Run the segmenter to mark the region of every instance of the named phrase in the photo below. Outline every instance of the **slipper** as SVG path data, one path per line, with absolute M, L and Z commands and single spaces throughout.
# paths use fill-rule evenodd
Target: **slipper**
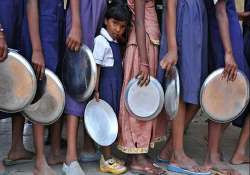
M 158 163 L 168 164 L 171 162 L 169 160 L 163 159 L 161 159 L 159 155 L 158 153 L 154 162 L 157 164 Z
M 86 153 L 81 153 L 79 157 L 79 162 L 84 163 L 88 162 L 92 162 L 99 161 L 101 157 L 101 153 L 98 151 L 95 153 L 88 153 L 84 152 Z
M 211 175 L 211 172 L 197 172 L 193 171 L 183 168 L 182 168 L 178 166 L 173 164 L 169 164 L 168 166 L 167 164 L 167 170 L 172 172 L 184 174 L 193 175 Z
M 5 166 L 10 166 L 20 164 L 30 163 L 30 162 L 34 161 L 34 157 L 30 158 L 32 159 L 21 159 L 13 160 L 6 158 L 3 159 L 3 162 Z

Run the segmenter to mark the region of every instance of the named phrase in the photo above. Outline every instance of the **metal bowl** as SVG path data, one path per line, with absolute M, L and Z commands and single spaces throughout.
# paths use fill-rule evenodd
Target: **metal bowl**
M 129 113 L 134 117 L 139 120 L 146 121 L 151 120 L 158 116 L 158 115 L 161 111 L 164 104 L 164 93 L 161 85 L 156 79 L 151 76 L 150 78 L 150 82 L 147 86 L 143 86 L 143 87 L 138 86 L 138 79 L 132 78 L 134 79 L 130 80 L 125 91 L 125 105 Z
M 36 103 L 30 105 L 24 109 L 23 114 L 26 117 L 33 122 L 45 125 L 49 125 L 55 122 L 60 118 L 65 106 L 65 95 L 64 90 L 62 84 L 58 78 L 53 72 L 46 68 L 45 72 L 46 78 L 47 80 L 44 94 L 42 96 Z
M 4 112 L 11 113 L 22 111 L 25 107 L 31 103 L 35 95 L 37 87 L 35 74 L 31 66 L 26 60 L 23 56 L 14 51 L 10 51 L 9 50 L 8 57 L 4 62 L 0 63 L 0 110 Z
M 88 99 L 92 94 L 95 87 L 96 80 L 97 76 L 97 70 L 95 61 L 92 53 L 90 49 L 85 45 L 83 45 L 80 50 L 79 52 L 75 52 L 71 51 L 68 49 L 66 49 L 65 57 L 63 61 L 62 72 L 62 79 L 65 89 L 70 96 L 81 102 L 82 102 Z
M 101 100 L 98 102 L 94 99 L 90 101 L 89 102 L 86 107 L 84 117 L 85 126 L 91 138 L 97 143 L 102 146 L 108 146 L 112 144 L 116 140 L 118 133 L 118 123 L 116 115 L 111 106 L 103 100 Z
M 216 122 L 223 123 L 232 121 L 242 114 L 246 107 L 248 103 L 249 99 L 249 84 L 248 80 L 244 74 L 240 71 L 237 72 L 237 77 L 235 81 L 227 81 L 226 79 L 222 79 L 222 73 L 224 69 L 220 68 L 209 75 L 205 81 L 201 89 L 200 99 L 202 110 L 207 113 L 210 119 Z
M 171 120 L 175 118 L 177 114 L 179 106 L 180 90 L 180 85 L 179 74 L 177 68 L 174 66 L 170 73 L 167 76 L 166 74 L 165 87 L 165 110 L 168 115 L 169 116 Z

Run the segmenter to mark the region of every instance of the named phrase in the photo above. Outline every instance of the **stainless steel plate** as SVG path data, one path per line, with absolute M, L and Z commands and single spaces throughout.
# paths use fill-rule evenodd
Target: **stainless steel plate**
M 0 63 L 0 110 L 5 112 L 12 113 L 18 112 L 23 110 L 26 106 L 30 104 L 34 97 L 36 92 L 37 87 L 35 74 L 31 66 L 26 60 L 24 57 L 17 53 L 13 51 L 8 52 L 8 57 L 4 62 Z
M 179 106 L 180 90 L 180 85 L 179 74 L 177 68 L 174 66 L 170 74 L 165 76 L 167 77 L 166 78 L 165 83 L 166 81 L 165 88 L 165 110 L 168 115 L 169 116 L 171 120 L 175 118 L 177 114 Z
M 65 95 L 64 90 L 62 84 L 56 75 L 51 71 L 47 69 L 46 68 L 45 73 L 47 80 L 44 94 L 42 96 L 37 102 L 26 107 L 23 113 L 27 118 L 33 122 L 45 125 L 48 125 L 53 123 L 59 119 L 64 109 L 65 103 Z
M 247 78 L 242 72 L 238 71 L 236 80 L 232 82 L 225 79 L 222 80 L 222 73 L 224 69 L 221 68 L 215 71 L 207 77 L 202 87 L 200 96 L 201 106 L 204 112 L 208 114 L 211 120 L 222 123 L 231 121 L 238 117 L 242 113 L 246 107 L 248 103 L 249 99 L 249 83 Z
M 82 102 L 88 99 L 92 94 L 95 87 L 96 80 L 97 74 L 96 64 L 92 53 L 90 49 L 85 45 L 83 45 L 80 50 L 79 52 L 73 52 L 67 49 L 65 55 L 65 57 L 63 61 L 62 72 L 62 79 L 65 89 L 70 96 L 81 102 Z
M 97 103 L 95 99 L 92 99 L 87 105 L 85 110 L 84 119 L 86 129 L 92 139 L 97 143 L 102 146 L 108 146 L 112 144 L 116 140 L 118 133 L 118 123 L 116 115 L 111 106 L 103 100 L 98 101 Z
M 161 111 L 164 103 L 164 93 L 162 87 L 158 81 L 154 78 L 150 76 L 150 83 L 146 86 L 140 87 L 137 85 L 138 81 L 138 79 L 132 79 L 128 84 L 125 93 L 125 104 L 128 111 L 132 116 L 139 120 L 148 121 L 146 120 L 151 120 L 158 116 L 158 115 Z

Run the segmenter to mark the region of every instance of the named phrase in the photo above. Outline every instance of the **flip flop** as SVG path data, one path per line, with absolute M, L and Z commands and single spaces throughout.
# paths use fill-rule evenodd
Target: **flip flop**
M 167 170 L 172 172 L 184 174 L 191 175 L 211 175 L 211 172 L 197 172 L 186 169 L 173 164 L 169 164 L 167 167 Z
M 5 166 L 10 166 L 19 164 L 23 164 L 32 162 L 34 159 L 34 157 L 33 157 L 29 159 L 21 159 L 13 160 L 6 158 L 3 159 L 3 162 Z
M 158 153 L 154 162 L 157 164 L 158 163 L 168 164 L 171 162 L 169 160 L 163 159 L 161 159 L 159 155 Z
M 101 153 L 98 151 L 94 153 L 86 153 L 88 152 L 84 153 L 81 153 L 79 157 L 79 162 L 84 163 L 88 162 L 92 162 L 99 161 L 101 157 Z

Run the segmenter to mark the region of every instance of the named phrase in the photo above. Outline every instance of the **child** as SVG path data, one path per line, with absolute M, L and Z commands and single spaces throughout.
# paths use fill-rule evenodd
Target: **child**
M 155 8 L 155 4 L 154 0 L 128 0 L 128 5 L 132 13 L 132 24 L 124 59 L 124 77 L 121 95 L 119 118 L 120 133 L 118 137 L 118 149 L 127 154 L 131 154 L 131 163 L 130 167 L 133 172 L 145 174 L 161 174 L 163 171 L 153 166 L 153 163 L 144 155 L 148 152 L 150 147 L 153 148 L 156 141 L 161 141 L 165 138 L 164 136 L 165 122 L 163 122 L 163 118 L 159 117 L 150 121 L 140 121 L 131 116 L 127 110 L 125 104 L 124 93 L 128 83 L 134 77 L 139 74 L 139 81 L 141 86 L 149 84 L 149 75 L 154 76 L 155 78 L 156 72 L 159 41 L 160 33 Z
M 106 13 L 105 18 L 105 28 L 101 29 L 100 35 L 95 38 L 95 43 L 93 53 L 97 66 L 97 82 L 95 88 L 95 97 L 98 102 L 99 98 L 102 99 L 111 105 L 117 116 L 119 115 L 119 109 L 121 92 L 123 76 L 122 69 L 122 59 L 120 51 L 119 39 L 122 37 L 129 22 L 129 12 L 125 5 L 119 4 L 111 4 Z M 126 172 L 126 167 L 121 164 L 117 159 L 113 158 L 112 153 L 111 147 L 103 147 L 103 154 L 100 161 L 100 170 L 105 173 L 120 174 Z
M 250 158 L 248 154 L 246 153 L 248 142 L 249 144 L 250 130 L 250 105 L 248 105 L 248 106 L 244 115 L 245 116 L 241 116 L 233 122 L 233 124 L 242 128 L 241 134 L 236 148 L 231 160 L 231 164 L 237 165 L 241 164 L 250 163 Z M 245 55 L 249 65 L 250 65 L 250 0 L 245 0 L 245 12 L 238 13 L 239 17 L 243 22 L 244 44 L 244 49 Z M 247 78 L 250 80 L 250 77 Z
M 211 57 L 210 55 L 211 61 L 210 67 L 212 71 L 221 67 L 225 67 L 223 74 L 223 77 L 227 78 L 229 81 L 233 81 L 237 75 L 237 67 L 246 74 L 247 77 L 249 77 L 249 69 L 248 65 L 244 56 L 243 47 L 243 39 L 241 30 L 237 14 L 234 0 L 219 0 L 215 5 L 212 0 L 206 0 L 209 23 L 209 27 L 211 51 Z M 222 124 L 216 123 L 212 121 L 209 121 L 208 132 L 208 150 L 205 162 L 205 166 L 212 169 L 215 169 L 222 173 L 229 174 L 239 174 L 239 173 L 226 164 L 221 161 L 220 153 L 219 148 L 222 132 Z
M 1 62 L 6 59 L 7 53 L 7 47 L 15 49 L 20 51 L 21 43 L 21 32 L 23 17 L 23 12 L 24 0 L 10 0 L 6 1 L 0 1 L 0 58 Z M 0 119 L 4 116 L 3 118 L 12 117 L 12 143 L 11 148 L 8 154 L 8 157 L 4 159 L 4 163 L 8 165 L 7 162 L 11 164 L 16 164 L 29 161 L 32 161 L 33 155 L 34 154 L 26 150 L 23 144 L 23 140 L 24 118 L 19 114 L 12 114 L 0 113 L 1 116 Z M 0 174 L 6 174 L 4 166 L 0 162 Z
M 59 60 L 61 57 L 63 42 L 63 22 L 64 16 L 63 1 L 61 0 L 46 1 L 32 0 L 27 0 L 26 8 L 27 16 L 25 19 L 23 27 L 23 50 L 25 57 L 31 59 L 37 78 L 41 80 L 44 78 L 45 67 L 49 69 L 54 72 L 56 72 L 57 67 Z M 44 126 L 40 124 L 33 124 L 33 134 L 34 144 L 36 152 L 36 158 L 35 162 L 34 175 L 56 174 L 48 165 L 44 153 Z M 63 159 L 60 153 L 60 123 L 56 123 L 52 128 L 53 132 L 52 139 L 52 148 L 51 153 L 48 160 L 50 164 L 55 164 L 62 163 Z
M 94 43 L 94 38 L 98 30 L 99 26 L 101 26 L 102 22 L 103 15 L 105 11 L 106 7 L 106 0 L 71 0 L 67 11 L 66 24 L 66 33 L 67 37 L 66 41 L 66 45 L 69 49 L 77 52 L 82 44 L 86 44 L 90 49 L 93 49 Z M 66 160 L 63 166 L 62 170 L 65 175 L 72 175 L 76 174 L 80 175 L 85 174 L 78 162 L 77 149 L 77 138 L 78 124 L 79 118 L 83 118 L 85 104 L 77 101 L 67 94 L 66 95 L 66 101 L 64 113 L 67 115 L 67 147 Z
M 176 117 L 172 122 L 172 133 L 166 145 L 158 157 L 159 161 L 166 163 L 170 161 L 166 168 L 170 171 L 184 173 L 186 169 L 194 174 L 199 174 L 196 162 L 186 155 L 183 146 L 183 138 L 184 130 L 188 125 L 198 110 L 199 108 L 199 97 L 200 89 L 204 80 L 207 75 L 207 16 L 205 6 L 202 0 L 174 0 L 170 1 L 164 1 L 165 7 L 163 19 L 163 25 L 160 55 L 161 60 L 157 75 L 158 79 L 164 86 L 165 74 L 171 72 L 172 66 L 176 65 L 178 69 L 180 77 L 180 86 L 181 91 L 180 96 L 180 102 L 178 112 Z

